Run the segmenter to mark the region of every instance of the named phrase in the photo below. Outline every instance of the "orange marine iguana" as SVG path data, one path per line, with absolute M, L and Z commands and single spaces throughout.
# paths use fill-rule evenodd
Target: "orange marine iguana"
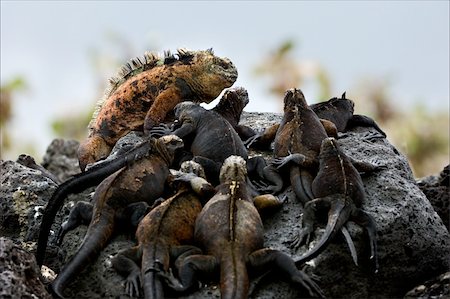
M 286 254 L 280 251 L 264 247 L 263 235 L 264 231 L 262 222 L 259 214 L 253 203 L 253 199 L 248 192 L 246 163 L 242 157 L 230 156 L 225 161 L 221 169 L 220 178 L 221 184 L 216 188 L 217 192 L 206 204 L 196 220 L 194 236 L 196 242 L 200 245 L 205 255 L 196 254 L 188 256 L 176 263 L 180 280 L 176 279 L 172 274 L 161 271 L 159 275 L 165 278 L 170 287 L 178 291 L 185 291 L 191 288 L 195 283 L 198 272 L 204 272 L 209 273 L 220 272 L 220 279 L 221 299 L 236 299 L 247 298 L 249 286 L 249 276 L 247 270 L 262 271 L 276 269 L 294 283 L 306 289 L 309 296 L 323 296 L 321 289 L 305 274 L 296 267 L 293 260 Z
M 176 151 L 183 147 L 183 142 L 178 136 L 170 135 L 155 139 L 150 139 L 151 146 L 146 156 L 136 160 L 131 164 L 118 170 L 101 182 L 95 192 L 93 200 L 94 204 L 91 221 L 83 242 L 77 252 L 63 268 L 52 284 L 52 290 L 57 296 L 62 297 L 64 288 L 93 260 L 106 245 L 115 231 L 117 219 L 121 217 L 124 212 L 129 212 L 127 208 L 130 204 L 144 201 L 151 204 L 163 194 L 166 180 L 169 174 L 169 166 L 172 162 Z M 57 189 L 51 199 L 46 210 L 51 211 L 43 216 L 51 219 L 42 222 L 40 236 L 47 237 L 50 226 L 58 208 L 68 193 Z M 41 265 L 44 257 L 39 255 L 45 252 L 45 244 L 40 237 L 39 241 L 43 250 L 37 252 L 38 261 Z M 84 181 L 79 177 L 77 181 Z
M 345 155 L 338 145 L 336 139 L 329 137 L 322 141 L 319 159 L 320 162 L 319 171 L 312 184 L 312 190 L 315 198 L 307 203 L 304 208 L 303 221 L 303 227 L 299 233 L 295 246 L 299 246 L 305 241 L 309 243 L 315 221 L 315 212 L 323 208 L 329 208 L 328 217 L 328 222 L 324 234 L 314 247 L 296 261 L 296 265 L 300 265 L 317 256 L 324 250 L 339 230 L 343 228 L 349 220 L 353 221 L 366 229 L 368 233 L 371 251 L 371 258 L 374 262 L 375 273 L 378 269 L 376 231 L 376 224 L 373 218 L 361 209 L 361 207 L 365 200 L 365 192 L 363 183 L 358 170 L 371 171 L 379 169 L 380 166 L 362 162 L 357 162 Z M 357 258 L 355 248 L 350 248 L 354 262 L 357 264 Z M 353 244 L 348 234 L 347 230 L 342 230 L 346 238 L 349 245 Z M 353 164 L 359 166 L 357 171 Z
M 223 89 L 231 86 L 237 79 L 237 70 L 229 59 L 215 56 L 211 50 L 201 51 L 191 51 L 179 49 L 176 56 L 167 52 L 163 58 L 151 53 L 145 53 L 143 58 L 135 58 L 122 67 L 118 75 L 110 80 L 110 86 L 106 91 L 89 125 L 89 134 L 87 139 L 80 145 L 78 153 L 80 167 L 83 172 L 87 165 L 107 157 L 115 143 L 123 136 L 133 130 L 143 130 L 147 132 L 156 124 L 161 123 L 177 104 L 185 100 L 209 103 L 217 97 Z
M 126 276 L 125 291 L 130 297 L 139 297 L 141 293 L 140 289 L 144 288 L 144 297 L 148 299 L 153 298 L 164 298 L 164 294 L 161 277 L 157 275 L 158 271 L 168 272 L 170 263 L 178 257 L 200 252 L 197 248 L 192 246 L 195 221 L 202 208 L 204 202 L 214 194 L 214 188 L 204 178 L 203 170 L 198 163 L 191 161 L 182 162 L 181 172 L 176 172 L 170 180 L 177 190 L 176 194 L 165 200 L 146 215 L 139 224 L 136 232 L 137 246 L 120 251 L 112 260 L 112 264 L 116 271 Z

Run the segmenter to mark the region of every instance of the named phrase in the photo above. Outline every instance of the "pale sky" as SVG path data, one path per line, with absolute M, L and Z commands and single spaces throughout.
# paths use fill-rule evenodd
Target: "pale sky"
M 330 74 L 333 95 L 339 95 L 344 91 L 351 92 L 356 82 L 365 77 L 385 79 L 390 82 L 390 91 L 394 98 L 404 105 L 420 102 L 431 109 L 449 109 L 449 1 L 335 1 L 331 2 L 261 1 L 169 1 L 163 2 L 133 1 L 1 1 L 1 84 L 19 75 L 24 76 L 29 86 L 29 91 L 17 94 L 11 132 L 14 142 L 22 144 L 33 142 L 37 145 L 37 161 L 41 158 L 54 136 L 49 125 L 51 119 L 93 106 L 98 96 L 98 71 L 93 67 L 92 56 L 93 51 L 106 58 L 123 55 L 123 48 L 108 37 L 114 34 L 128 42 L 130 58 L 142 55 L 145 50 L 174 50 L 178 48 L 203 49 L 212 47 L 217 55 L 229 57 L 239 70 L 239 77 L 235 85 L 247 87 L 251 100 L 245 111 L 267 111 L 280 112 L 279 102 L 266 92 L 266 81 L 252 75 L 252 70 L 272 48 L 289 38 L 296 42 L 295 58 L 302 61 L 313 61 L 323 66 Z M 316 87 L 307 83 L 300 87 L 311 102 L 318 102 Z M 103 78 L 105 82 L 115 72 L 108 69 Z M 21 152 L 15 152 L 4 156 L 14 160 Z

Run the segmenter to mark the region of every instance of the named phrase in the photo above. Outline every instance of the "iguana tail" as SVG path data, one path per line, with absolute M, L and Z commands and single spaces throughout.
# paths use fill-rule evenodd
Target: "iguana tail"
M 305 254 L 295 261 L 295 263 L 297 266 L 301 265 L 310 260 L 318 256 L 322 252 L 335 236 L 337 232 L 341 230 L 341 229 L 348 220 L 350 215 L 351 210 L 350 206 L 345 204 L 345 199 L 343 196 L 336 199 L 332 200 L 330 210 L 328 216 L 328 221 L 323 235 L 319 242 L 310 250 Z
M 290 167 L 290 175 L 291 185 L 296 196 L 300 201 L 304 204 L 314 199 L 312 192 L 312 183 L 314 178 L 312 176 L 308 171 L 304 169 L 300 169 L 297 165 Z
M 114 221 L 115 213 L 114 209 L 108 206 L 104 206 L 101 213 L 94 216 L 83 241 L 80 247 L 76 253 L 71 259 L 63 268 L 51 285 L 52 290 L 54 294 L 62 298 L 63 298 L 63 291 L 70 282 L 89 265 L 93 263 L 100 253 L 102 249 L 106 246 L 113 233 Z
M 224 252 L 221 258 L 220 267 L 220 277 L 221 299 L 242 299 L 248 297 L 249 286 L 249 282 L 245 259 L 243 255 L 242 250 L 237 246 L 233 246 L 229 253 Z
M 167 246 L 164 245 L 158 242 L 159 243 L 152 244 L 143 249 L 142 264 L 142 275 L 144 295 L 144 299 L 161 299 L 165 298 L 164 293 L 162 282 L 160 276 L 158 275 L 158 271 L 167 272 L 169 267 L 169 252 Z
M 97 185 L 108 176 L 127 165 L 130 163 L 142 157 L 149 149 L 148 142 L 144 142 L 136 146 L 121 156 L 113 160 L 102 163 L 97 165 L 82 173 L 76 175 L 59 186 L 52 195 L 44 210 L 39 235 L 36 253 L 36 259 L 39 266 L 43 264 L 48 238 L 51 226 L 57 213 L 62 206 L 66 197 L 71 194 L 78 193 L 90 187 Z

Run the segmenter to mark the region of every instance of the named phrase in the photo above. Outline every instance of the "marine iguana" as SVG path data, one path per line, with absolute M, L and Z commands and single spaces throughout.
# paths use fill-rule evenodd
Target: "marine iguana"
M 177 193 L 164 201 L 148 213 L 139 224 L 135 235 L 139 245 L 120 251 L 112 260 L 112 264 L 115 269 L 126 277 L 125 290 L 130 297 L 137 297 L 141 296 L 140 287 L 144 289 L 144 298 L 164 298 L 163 286 L 156 271 L 168 271 L 170 262 L 174 260 L 179 256 L 189 255 L 193 253 L 199 253 L 198 247 L 192 247 L 195 221 L 202 208 L 205 200 L 210 198 L 214 193 L 214 188 L 200 175 L 203 170 L 199 164 L 192 161 L 185 161 L 181 167 L 181 172 L 175 173 L 172 181 L 177 187 Z
M 51 226 L 58 211 L 62 206 L 66 197 L 71 194 L 80 192 L 90 187 L 98 185 L 101 182 L 108 176 L 128 165 L 130 165 L 136 160 L 140 160 L 153 152 L 157 152 L 158 146 L 155 138 L 150 138 L 136 145 L 121 155 L 116 155 L 116 158 L 99 163 L 91 167 L 87 171 L 75 175 L 60 185 L 53 193 L 43 212 L 43 216 L 40 228 L 39 236 L 36 253 L 36 259 L 39 266 L 43 264 L 48 238 Z M 79 220 L 83 223 L 83 218 Z M 90 223 L 90 218 L 88 218 Z
M 346 97 L 345 91 L 340 98 L 334 97 L 327 101 L 314 104 L 309 106 L 320 119 L 325 128 L 328 136 L 339 138 L 337 133 L 340 132 L 344 133 L 354 127 L 360 126 L 365 127 L 373 127 L 385 138 L 386 134 L 377 124 L 372 118 L 362 115 L 354 114 L 354 102 Z M 247 133 L 248 138 L 245 142 L 246 146 L 264 149 L 269 148 L 271 143 L 274 139 L 277 131 L 280 124 L 276 124 L 269 127 L 260 132 L 253 131 L 253 133 L 249 131 Z
M 110 152 L 116 141 L 132 130 L 143 130 L 147 132 L 155 125 L 163 121 L 176 104 L 188 99 L 192 101 L 209 103 L 219 95 L 223 89 L 231 86 L 237 80 L 237 70 L 231 61 L 227 58 L 221 58 L 214 55 L 212 50 L 200 51 L 189 51 L 185 49 L 179 49 L 176 56 L 166 52 L 164 58 L 152 53 L 145 53 L 143 57 L 133 59 L 122 67 L 117 76 L 112 78 L 103 98 L 99 103 L 98 107 L 89 125 L 89 134 L 87 139 L 81 143 L 78 152 L 80 170 L 85 171 L 86 165 L 105 158 Z
M 206 204 L 196 220 L 194 237 L 196 242 L 200 245 L 205 255 L 196 254 L 191 255 L 178 262 L 178 275 L 180 280 L 176 279 L 171 273 L 160 272 L 161 276 L 165 278 L 169 286 L 178 291 L 184 291 L 190 289 L 195 284 L 197 272 L 205 272 L 209 273 L 220 272 L 220 280 L 221 298 L 225 299 L 232 298 L 238 299 L 248 297 L 249 279 L 247 269 L 258 271 L 276 269 L 294 283 L 305 288 L 310 296 L 323 296 L 322 291 L 310 278 L 296 267 L 292 259 L 286 254 L 280 251 L 264 247 L 264 229 L 260 216 L 253 203 L 253 199 L 248 192 L 246 184 L 247 178 L 247 169 L 243 157 L 231 156 L 225 160 L 220 173 L 220 185 L 216 188 L 217 192 Z
M 280 172 L 286 172 L 289 176 L 290 182 L 297 198 L 304 204 L 313 198 L 311 191 L 311 185 L 318 168 L 318 157 L 322 140 L 328 136 L 319 118 L 311 109 L 307 104 L 303 94 L 300 89 L 291 89 L 286 92 L 284 99 L 284 115 L 276 133 L 274 144 L 274 157 L 272 164 L 277 167 L 279 171 L 270 165 L 266 167 L 264 177 L 274 184 L 262 190 L 269 191 L 276 194 L 283 188 L 283 178 Z
M 185 101 L 176 105 L 174 110 L 176 119 L 178 120 L 178 127 L 173 132 L 164 127 L 158 127 L 152 130 L 152 134 L 164 135 L 165 134 L 173 134 L 178 136 L 183 139 L 186 148 L 192 155 L 194 160 L 203 166 L 208 179 L 213 185 L 217 185 L 221 165 L 226 158 L 232 155 L 237 155 L 243 157 L 246 161 L 248 158 L 247 150 L 231 124 L 223 117 L 214 111 L 206 109 L 195 103 L 189 101 Z
M 304 208 L 303 221 L 303 227 L 300 231 L 294 245 L 297 247 L 305 241 L 309 243 L 310 235 L 313 231 L 313 226 L 315 222 L 315 214 L 316 210 L 329 207 L 328 218 L 328 222 L 324 233 L 322 237 L 314 247 L 296 261 L 296 265 L 301 265 L 307 261 L 316 257 L 324 250 L 339 230 L 343 228 L 349 220 L 353 221 L 367 230 L 369 238 L 371 251 L 371 258 L 374 261 L 375 271 L 378 271 L 376 232 L 376 224 L 372 217 L 361 209 L 361 207 L 365 200 L 365 192 L 363 183 L 359 173 L 352 163 L 353 162 L 340 148 L 337 143 L 336 139 L 329 137 L 322 141 L 319 159 L 320 162 L 319 171 L 312 184 L 312 190 L 315 197 L 312 201 L 307 202 Z M 359 170 L 372 171 L 381 167 L 367 163 L 360 162 L 356 164 L 359 168 Z M 351 248 L 353 259 L 357 265 L 356 252 Z M 346 236 L 347 241 L 352 244 L 349 240 L 350 236 Z
M 63 290 L 75 277 L 81 271 L 93 260 L 106 245 L 114 232 L 117 218 L 122 216 L 122 212 L 126 211 L 128 206 L 133 203 L 144 201 L 151 204 L 163 194 L 166 180 L 169 174 L 169 166 L 172 162 L 176 150 L 183 148 L 183 141 L 178 136 L 169 135 L 153 141 L 152 151 L 145 157 L 136 161 L 132 164 L 122 168 L 102 181 L 96 190 L 93 198 L 94 204 L 93 215 L 85 237 L 77 252 L 63 268 L 52 284 L 52 290 L 58 297 L 63 297 Z M 58 193 L 54 201 L 57 202 L 64 198 L 64 193 Z
M 322 119 L 330 121 L 335 125 L 338 132 L 345 132 L 356 126 L 368 127 L 372 127 L 375 129 L 385 138 L 386 136 L 385 132 L 381 129 L 373 119 L 367 116 L 363 115 L 354 114 L 354 102 L 351 100 L 346 98 L 346 93 L 344 92 L 339 99 L 337 96 L 327 101 L 310 105 L 310 108 Z
M 244 142 L 246 140 L 255 134 L 254 130 L 247 126 L 239 124 L 242 112 L 244 108 L 249 102 L 249 98 L 248 93 L 246 89 L 242 87 L 237 87 L 233 88 L 226 89 L 218 104 L 213 108 L 211 110 L 219 114 L 227 120 L 232 126 Z

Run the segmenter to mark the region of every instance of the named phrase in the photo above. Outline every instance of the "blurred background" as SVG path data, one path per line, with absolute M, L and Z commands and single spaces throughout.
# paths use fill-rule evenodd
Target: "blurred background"
M 154 1 L 9 1 L 1 0 L 1 158 L 15 160 L 20 153 L 29 153 L 39 162 L 51 141 L 57 137 L 81 140 L 87 136 L 87 126 L 96 103 L 101 97 L 109 77 L 113 76 L 120 65 L 146 51 L 176 50 L 181 47 L 197 50 L 212 47 L 217 55 L 229 57 L 238 68 L 239 77 L 235 85 L 247 88 L 251 101 L 245 110 L 251 112 L 282 112 L 282 100 L 285 89 L 296 87 L 302 89 L 309 103 L 320 102 L 347 92 L 347 97 L 356 102 L 355 113 L 372 116 L 387 134 L 389 141 L 408 157 L 416 177 L 438 173 L 449 161 L 449 1 L 320 1 L 316 2 L 274 1 L 168 1 L 164 2 Z

